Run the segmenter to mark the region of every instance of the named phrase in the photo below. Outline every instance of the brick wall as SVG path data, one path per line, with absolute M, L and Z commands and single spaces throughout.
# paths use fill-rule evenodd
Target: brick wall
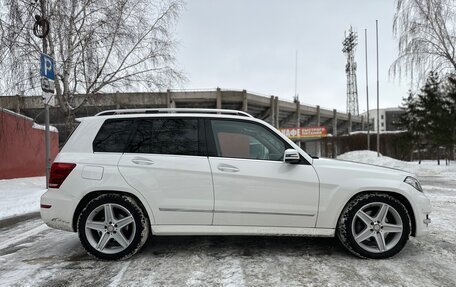
M 45 175 L 45 135 L 44 126 L 37 125 L 32 119 L 5 109 L 0 108 L 0 179 L 4 179 L 24 177 L 41 176 Z M 53 127 L 51 127 L 51 160 L 53 160 L 58 152 L 58 131 Z

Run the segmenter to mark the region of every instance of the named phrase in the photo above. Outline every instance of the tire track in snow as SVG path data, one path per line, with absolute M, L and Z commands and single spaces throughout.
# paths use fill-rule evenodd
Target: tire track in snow
M 123 277 L 131 262 L 132 261 L 129 261 L 125 264 L 124 264 L 120 271 L 119 271 L 115 277 L 114 276 L 111 282 L 108 286 L 111 287 L 116 287 L 120 284 Z
M 15 216 L 7 218 L 1 219 L 0 220 L 0 228 L 4 228 L 9 227 L 27 220 L 39 218 L 40 217 L 40 213 L 38 212 L 32 212 L 34 213 L 29 213 Z
M 11 246 L 12 245 L 16 244 L 30 237 L 40 233 L 46 230 L 51 229 L 49 227 L 44 224 L 42 224 L 32 229 L 10 239 L 4 241 L 0 243 L 0 249 L 3 249 Z

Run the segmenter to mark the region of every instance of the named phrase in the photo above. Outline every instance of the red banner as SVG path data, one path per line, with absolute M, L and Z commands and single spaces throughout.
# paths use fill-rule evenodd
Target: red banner
M 317 138 L 326 137 L 327 133 L 326 127 L 322 126 L 318 126 L 314 127 L 292 128 L 284 128 L 279 130 L 286 136 L 291 139 L 313 138 Z

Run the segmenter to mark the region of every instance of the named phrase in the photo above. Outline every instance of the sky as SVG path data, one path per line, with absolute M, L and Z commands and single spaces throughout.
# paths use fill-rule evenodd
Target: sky
M 400 81 L 389 76 L 388 69 L 397 56 L 397 41 L 393 35 L 392 28 L 396 2 L 392 0 L 284 0 L 280 1 L 240 0 L 188 0 L 175 29 L 176 38 L 179 42 L 177 52 L 177 63 L 189 80 L 180 87 L 187 89 L 214 89 L 218 87 L 225 89 L 247 90 L 255 93 L 277 96 L 281 99 L 292 100 L 295 93 L 295 74 L 296 50 L 298 54 L 298 72 L 297 91 L 301 103 L 346 111 L 346 76 L 345 72 L 346 58 L 341 50 L 345 31 L 351 26 L 358 32 L 359 44 L 356 51 L 359 109 L 360 113 L 366 111 L 365 60 L 364 29 L 368 29 L 369 104 L 371 109 L 376 108 L 376 73 L 375 20 L 379 20 L 379 60 L 380 108 L 395 107 L 400 105 L 410 86 L 405 80 Z

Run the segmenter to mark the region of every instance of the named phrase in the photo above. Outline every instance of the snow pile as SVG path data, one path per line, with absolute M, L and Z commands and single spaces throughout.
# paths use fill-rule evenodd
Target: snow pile
M 3 108 L 0 107 L 0 111 L 3 112 L 8 113 L 15 116 L 32 122 L 32 128 L 36 129 L 45 130 L 45 126 L 43 125 L 38 124 L 31 118 L 26 116 L 12 111 L 7 109 Z M 56 127 L 52 126 L 50 126 L 50 132 L 54 132 L 58 133 L 58 129 Z
M 417 161 L 412 162 L 408 162 L 402 161 L 385 156 L 380 155 L 380 157 L 377 157 L 377 152 L 365 150 L 360 151 L 354 151 L 343 154 L 338 156 L 337 159 L 358 162 L 377 165 L 405 170 L 418 176 L 456 176 L 456 163 L 451 161 L 451 165 L 445 167 L 445 162 L 441 160 L 441 165 L 437 165 L 437 161 L 423 161 L 419 165 Z
M 32 128 L 41 130 L 45 130 L 45 125 L 41 125 L 34 122 L 32 126 Z M 58 129 L 55 127 L 50 125 L 49 128 L 50 132 L 53 132 L 58 133 Z
M 0 180 L 0 220 L 18 215 L 39 211 L 40 197 L 45 191 L 45 177 L 32 177 L 28 178 L 21 178 L 5 180 Z

